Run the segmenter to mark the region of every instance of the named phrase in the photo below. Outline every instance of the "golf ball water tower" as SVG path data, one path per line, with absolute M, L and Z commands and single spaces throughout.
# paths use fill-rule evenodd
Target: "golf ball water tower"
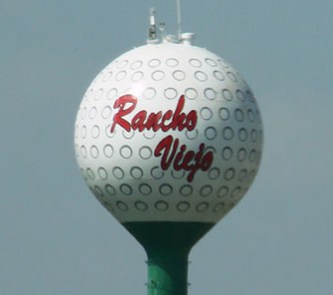
M 145 249 L 148 257 L 148 295 L 187 295 L 188 255 L 194 244 L 202 237 L 240 201 L 249 188 L 257 172 L 261 156 L 263 136 L 260 113 L 252 91 L 239 73 L 229 64 L 217 55 L 203 48 L 193 45 L 193 33 L 181 33 L 179 16 L 179 30 L 175 36 L 166 34 L 163 26 L 159 29 L 155 22 L 155 10 L 151 10 L 148 43 L 124 53 L 104 68 L 93 81 L 86 92 L 79 108 L 75 125 L 75 145 L 77 161 L 84 179 L 91 191 L 105 208 L 130 232 Z

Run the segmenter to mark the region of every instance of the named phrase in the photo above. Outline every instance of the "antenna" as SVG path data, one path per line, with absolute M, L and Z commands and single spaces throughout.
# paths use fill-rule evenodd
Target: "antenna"
M 150 24 L 148 32 L 148 41 L 155 41 L 157 38 L 156 21 L 156 12 L 155 8 L 150 8 L 150 15 L 149 22 Z
M 181 0 L 177 0 L 176 3 L 177 1 L 177 36 L 180 41 L 181 39 Z

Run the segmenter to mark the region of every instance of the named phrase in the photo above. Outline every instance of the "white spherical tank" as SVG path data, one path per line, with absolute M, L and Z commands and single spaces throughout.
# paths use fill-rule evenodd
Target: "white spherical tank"
M 137 221 L 168 221 L 217 223 L 243 197 L 251 184 L 257 172 L 261 156 L 263 137 L 260 113 L 253 94 L 241 75 L 220 57 L 202 48 L 191 45 L 189 42 L 175 43 L 165 41 L 158 44 L 148 44 L 134 49 L 120 56 L 97 75 L 84 96 L 77 115 L 75 126 L 75 145 L 77 160 L 83 176 L 90 189 L 97 198 L 121 223 Z

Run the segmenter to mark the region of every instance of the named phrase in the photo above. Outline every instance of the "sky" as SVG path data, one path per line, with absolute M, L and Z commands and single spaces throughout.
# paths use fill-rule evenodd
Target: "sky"
M 168 31 L 176 32 L 175 1 L 156 0 L 120 1 L 109 0 L 87 1 L 0 0 L 0 7 L 0 168 L 0 295 L 146 294 L 146 257 L 143 249 L 109 213 L 93 197 L 81 178 L 75 159 L 73 144 L 74 121 L 79 104 L 85 91 L 97 73 L 122 53 L 145 43 L 149 7 L 157 8 L 159 20 L 166 22 Z M 261 167 L 252 187 L 240 203 L 194 247 L 190 255 L 189 282 L 189 294 L 269 295 L 292 294 L 312 295 L 329 294 L 333 291 L 333 200 L 330 188 L 333 182 L 333 137 L 332 133 L 333 101 L 333 65 L 333 2 L 329 0 L 234 1 L 220 0 L 182 0 L 183 31 L 196 32 L 195 44 L 220 55 L 241 72 L 256 95 L 263 119 L 265 140 Z

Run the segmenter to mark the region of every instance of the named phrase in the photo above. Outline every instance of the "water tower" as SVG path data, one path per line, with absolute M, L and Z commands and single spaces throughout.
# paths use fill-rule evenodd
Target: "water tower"
M 180 9 L 178 9 L 178 31 L 176 35 L 167 35 L 164 26 L 159 27 L 156 23 L 155 11 L 151 10 L 149 31 L 147 44 L 124 53 L 109 64 L 97 75 L 86 92 L 78 110 L 75 126 L 75 151 L 82 176 L 92 192 L 100 202 L 136 239 L 144 248 L 148 257 L 148 295 L 187 295 L 188 255 L 194 244 L 202 237 L 240 201 L 249 188 L 257 172 L 261 156 L 263 136 L 260 113 L 253 93 L 238 71 L 217 55 L 203 48 L 193 46 L 193 33 L 182 33 L 180 27 Z

